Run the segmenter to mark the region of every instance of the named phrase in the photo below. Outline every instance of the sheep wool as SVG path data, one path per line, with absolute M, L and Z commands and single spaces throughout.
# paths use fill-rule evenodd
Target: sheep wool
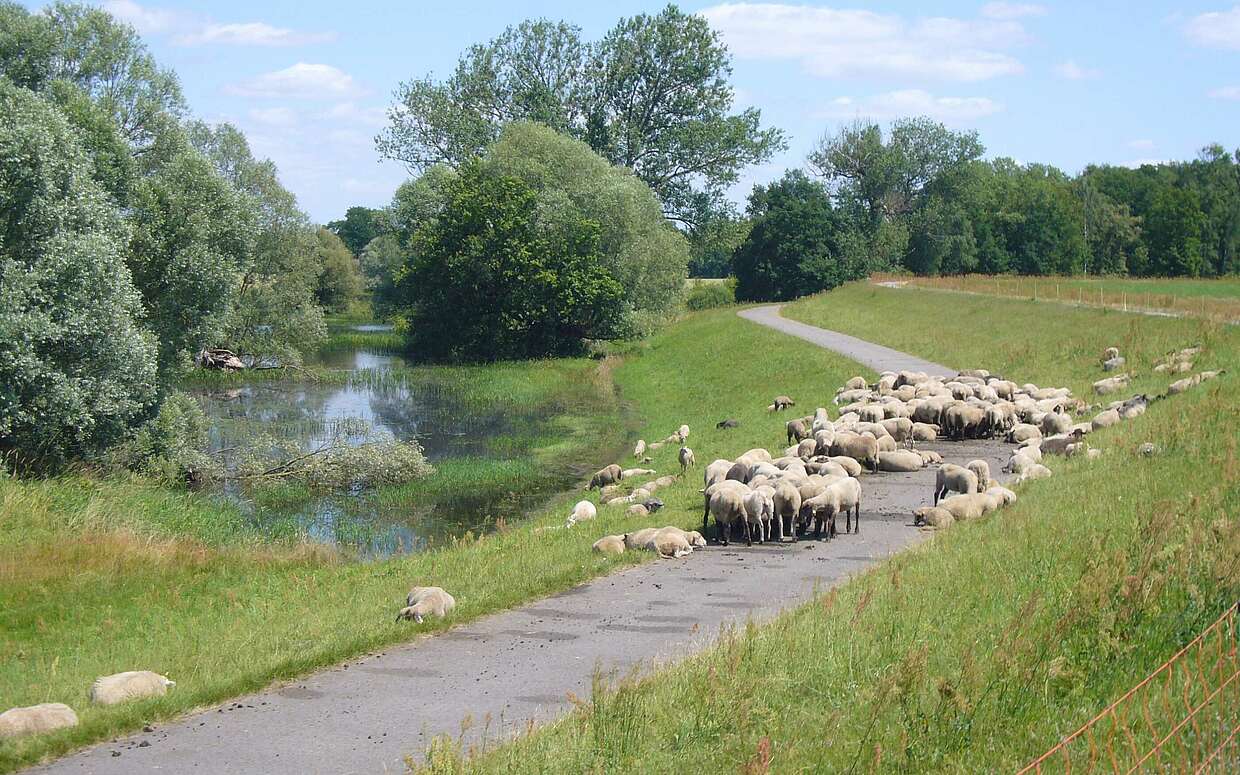
M 150 671 L 128 671 L 97 678 L 90 689 L 89 696 L 92 702 L 103 705 L 113 705 L 129 701 L 165 695 L 169 687 L 174 687 L 175 683 L 164 676 Z
M 594 543 L 591 550 L 596 553 L 614 555 L 622 554 L 625 550 L 625 536 L 621 535 L 609 535 L 601 538 Z
M 12 738 L 30 734 L 39 734 L 79 725 L 78 717 L 71 707 L 61 703 L 44 703 L 36 705 L 12 708 L 0 714 L 0 739 Z
M 426 616 L 434 616 L 441 619 L 455 608 L 455 598 L 440 587 L 429 587 L 413 587 L 406 599 L 406 606 L 397 614 L 397 621 L 412 619 L 417 623 L 422 623 Z

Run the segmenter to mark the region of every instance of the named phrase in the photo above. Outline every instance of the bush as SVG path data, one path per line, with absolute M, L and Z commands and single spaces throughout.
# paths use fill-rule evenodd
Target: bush
M 19 466 L 53 467 L 79 455 L 95 453 L 125 436 L 133 424 L 139 422 L 155 401 L 156 349 L 151 337 L 139 329 L 140 300 L 123 257 L 124 229 L 118 212 L 91 177 L 92 166 L 64 118 L 46 102 L 0 78 L 0 452 L 15 456 Z
M 728 305 L 736 303 L 735 289 L 736 281 L 730 278 L 719 282 L 699 282 L 694 284 L 686 299 L 686 307 L 692 311 L 704 310 Z

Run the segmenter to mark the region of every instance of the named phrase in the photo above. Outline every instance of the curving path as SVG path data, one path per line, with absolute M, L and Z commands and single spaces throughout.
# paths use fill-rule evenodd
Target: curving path
M 898 371 L 903 370 L 918 371 L 940 376 L 955 376 L 958 372 L 945 366 L 917 358 L 911 355 L 845 334 L 820 328 L 782 317 L 779 313 L 782 305 L 768 305 L 745 309 L 738 312 L 741 317 L 803 339 L 819 346 L 839 353 L 876 371 Z
M 684 560 L 652 562 L 603 577 L 567 591 L 424 638 L 178 719 L 145 733 L 97 745 L 34 770 L 45 773 L 380 773 L 405 771 L 405 757 L 417 759 L 435 734 L 461 735 L 463 718 L 474 722 L 462 736 L 466 745 L 509 736 L 532 720 L 549 721 L 569 709 L 568 692 L 588 698 L 596 669 L 621 674 L 679 658 L 710 643 L 721 626 L 766 619 L 925 537 L 910 524 L 910 510 L 925 502 L 934 484 L 934 469 L 866 477 L 861 532 L 826 543 L 709 547 Z M 874 368 L 912 368 L 940 373 L 947 369 L 897 352 L 779 318 L 775 307 L 746 310 L 742 315 L 841 352 Z M 925 445 L 957 463 L 985 457 L 996 471 L 1007 456 L 997 441 Z

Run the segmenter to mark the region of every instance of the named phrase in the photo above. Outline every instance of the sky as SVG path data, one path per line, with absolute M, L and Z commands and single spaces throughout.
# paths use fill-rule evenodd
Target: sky
M 1089 163 L 1128 164 L 1193 157 L 1207 142 L 1240 148 L 1240 5 L 1160 2 L 871 2 L 848 0 L 833 5 L 681 2 L 681 8 L 705 16 L 732 52 L 736 107 L 759 107 L 765 123 L 786 130 L 790 148 L 769 163 L 746 169 L 731 196 L 741 203 L 754 184 L 767 182 L 803 163 L 816 140 L 861 116 L 885 121 L 905 115 L 929 115 L 954 128 L 977 130 L 989 156 L 1053 164 L 1073 174 Z M 210 122 L 230 121 L 246 132 L 256 156 L 273 159 L 285 184 L 316 223 L 339 219 L 350 205 L 384 206 L 410 172 L 398 163 L 382 160 L 373 146 L 400 81 L 449 74 L 462 50 L 528 18 L 562 19 L 580 27 L 585 39 L 598 39 L 622 17 L 661 9 L 661 3 L 618 0 L 609 3 L 476 1 L 379 3 L 312 0 L 181 2 L 173 0 L 105 0 L 98 4 L 137 28 L 160 63 L 177 71 L 193 114 Z

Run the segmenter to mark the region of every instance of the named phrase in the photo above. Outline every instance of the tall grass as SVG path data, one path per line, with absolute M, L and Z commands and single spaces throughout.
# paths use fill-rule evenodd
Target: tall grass
M 590 545 L 598 536 L 647 525 L 605 507 L 596 521 L 572 530 L 539 530 L 562 524 L 580 490 L 556 497 L 527 521 L 505 520 L 484 537 L 468 536 L 419 554 L 358 565 L 296 543 L 265 544 L 228 528 L 216 534 L 210 525 L 241 520 L 238 511 L 138 482 L 99 482 L 75 476 L 49 483 L 0 478 L 0 706 L 50 701 L 67 702 L 77 709 L 83 724 L 74 730 L 0 744 L 0 769 L 5 771 L 322 666 L 559 591 L 627 563 L 650 561 L 647 553 L 628 553 L 617 560 L 591 554 Z M 446 377 L 481 398 L 501 392 L 519 400 L 539 393 L 539 375 L 583 365 L 611 410 L 581 413 L 582 425 L 562 428 L 533 462 L 554 459 L 575 474 L 621 458 L 613 437 L 663 438 L 687 422 L 699 461 L 781 442 L 781 429 L 764 411 L 772 396 L 785 392 L 811 403 L 827 399 L 835 385 L 855 371 L 849 362 L 811 345 L 741 320 L 730 309 L 693 315 L 629 350 L 622 362 L 547 362 L 525 370 L 518 364 L 443 370 Z M 86 703 L 86 691 L 95 676 L 130 669 L 154 669 L 179 682 L 175 690 L 162 699 L 103 709 Z M 393 614 L 410 585 L 439 584 L 454 593 L 459 604 L 452 620 L 416 627 L 392 623 Z M 488 459 L 482 471 L 444 466 L 440 486 L 447 492 L 469 488 L 482 476 L 520 493 L 528 490 L 523 460 L 501 468 Z M 691 527 L 699 523 L 697 473 L 658 493 L 667 504 L 656 522 Z M 664 474 L 677 470 L 675 445 L 654 452 L 654 467 Z M 742 421 L 739 429 L 716 432 L 713 424 L 727 415 Z M 410 505 L 438 493 L 409 494 Z
M 1153 406 L 1144 416 L 1090 436 L 1102 458 L 1051 459 L 1055 477 L 1027 484 L 1016 504 L 983 520 L 961 524 L 772 622 L 726 633 L 717 646 L 643 680 L 622 680 L 563 719 L 495 750 L 472 756 L 440 740 L 426 768 L 432 772 L 638 771 L 643 772 L 1010 772 L 1045 750 L 1155 668 L 1240 596 L 1240 436 L 1240 384 L 1228 376 Z M 984 298 L 957 298 L 945 306 L 939 294 L 851 286 L 790 307 L 792 315 L 963 367 L 987 365 L 1042 384 L 1078 384 L 1092 376 L 1101 348 L 1116 343 L 1141 359 L 1174 345 L 1200 340 L 1209 348 L 1202 361 L 1235 363 L 1240 334 L 1191 323 L 1081 309 L 1069 322 L 1043 318 L 1040 328 L 1020 310 L 1000 309 Z M 1161 451 L 1150 458 L 1136 452 L 1144 441 L 1154 441 Z

